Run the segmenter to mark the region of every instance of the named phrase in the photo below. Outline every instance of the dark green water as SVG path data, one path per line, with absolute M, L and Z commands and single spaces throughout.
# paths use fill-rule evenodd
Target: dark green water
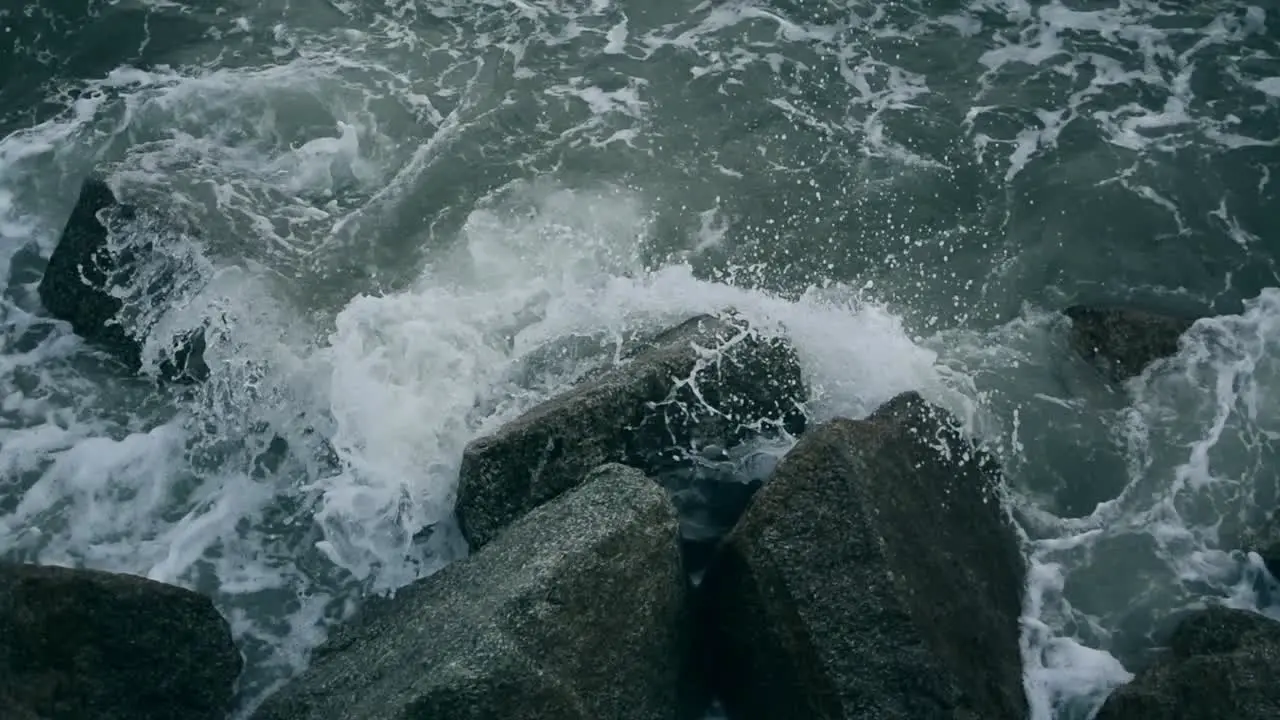
M 277 0 L 231 4 L 21 0 L 0 15 L 0 555 L 139 572 L 213 593 L 251 662 L 242 684 L 246 704 L 304 663 L 307 651 L 362 594 L 401 586 L 464 552 L 446 528 L 463 445 L 560 388 L 607 353 L 549 362 L 566 341 L 606 346 L 635 332 L 731 305 L 795 343 L 814 391 L 813 416 L 862 415 L 901 390 L 916 389 L 957 412 L 1001 454 L 1030 557 L 1024 651 L 1035 718 L 1082 718 L 1139 660 L 1160 617 L 1194 602 L 1224 601 L 1273 613 L 1266 579 L 1228 540 L 1278 495 L 1272 444 L 1280 435 L 1280 276 L 1280 10 L 1265 3 L 1140 1 L 808 2 Z M 168 390 L 128 377 L 44 314 L 34 290 L 83 177 L 103 171 L 122 198 L 159 209 L 172 221 L 163 246 L 194 273 L 188 289 L 163 303 L 132 293 L 152 342 L 208 319 L 213 379 L 201 390 Z M 1205 314 L 1181 354 L 1117 393 L 1067 351 L 1062 306 L 1119 300 Z M 298 449 L 271 472 L 253 462 L 276 432 Z

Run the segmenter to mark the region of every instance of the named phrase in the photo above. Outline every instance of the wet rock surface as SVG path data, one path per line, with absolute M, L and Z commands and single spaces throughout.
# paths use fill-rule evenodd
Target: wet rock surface
M 759 433 L 782 427 L 796 434 L 804 427 L 799 405 L 807 397 L 795 351 L 782 342 L 762 337 L 740 320 L 703 316 L 694 318 L 653 338 L 626 364 L 590 378 L 567 393 L 538 406 L 490 436 L 473 441 L 465 450 L 461 467 L 456 508 L 461 527 L 473 549 L 486 545 L 511 521 L 579 484 L 588 469 L 604 463 L 621 461 L 657 475 L 679 464 L 688 453 L 710 445 L 732 446 Z
M 703 585 L 700 622 L 707 633 L 708 670 L 731 719 L 744 720 L 783 718 L 970 718 L 1024 720 L 1026 712 L 1018 634 L 1025 563 L 999 495 L 1000 472 L 991 459 L 970 445 L 955 428 L 952 418 L 911 392 L 896 397 L 865 420 L 838 419 L 811 430 L 784 459 L 710 563 Z
M 0 564 L 0 711 L 5 718 L 57 720 L 170 720 L 174 718 L 225 720 L 242 661 L 227 624 L 208 599 L 190 591 L 135 576 L 58 567 Z
M 423 718 L 522 718 L 556 720 L 615 718 L 666 720 L 695 717 L 706 704 L 692 676 L 692 627 L 674 509 L 661 488 L 637 469 L 610 464 L 591 471 L 583 485 L 524 516 L 498 538 L 477 553 L 397 592 L 393 599 L 370 602 L 359 616 L 317 651 L 310 669 L 272 698 L 254 716 L 261 720 Z
M 1280 623 L 1255 613 L 1224 608 L 1212 608 L 1190 614 L 1173 633 L 1168 650 L 1162 659 L 1111 694 L 1095 718 L 1099 720 L 1257 720 L 1280 717 Z
M 82 184 L 77 201 L 38 286 L 39 295 L 44 306 L 52 316 L 70 323 L 75 333 L 116 357 L 133 373 L 141 368 L 142 344 L 126 329 L 125 304 L 115 291 L 131 283 L 150 253 L 147 245 L 121 250 L 113 249 L 109 241 L 112 232 L 120 232 L 139 217 L 138 208 L 120 203 L 103 179 L 92 175 Z M 162 377 L 168 380 L 195 382 L 207 379 L 208 369 L 204 362 L 205 340 L 202 330 L 195 330 L 188 334 L 164 356 L 160 369 Z M 164 295 L 166 288 L 156 287 L 153 292 Z M 99 216 L 110 216 L 106 225 Z
M 1112 380 L 1120 382 L 1141 374 L 1148 365 L 1157 360 L 1175 355 L 1178 351 L 1179 339 L 1194 323 L 1197 318 L 1183 315 L 1163 314 L 1133 308 L 1077 305 L 1068 308 L 1063 312 L 1072 322 L 1070 341 L 1073 348 L 1086 359 L 1092 362 Z

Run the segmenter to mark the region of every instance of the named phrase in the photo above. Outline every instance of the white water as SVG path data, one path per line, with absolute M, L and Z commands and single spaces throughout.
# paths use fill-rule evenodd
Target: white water
M 119 69 L 92 80 L 61 116 L 0 141 L 0 475 L 0 555 L 134 572 L 213 594 L 258 675 L 243 691 L 249 702 L 294 670 L 360 593 L 387 591 L 433 571 L 464 552 L 447 521 L 463 445 L 559 390 L 632 333 L 730 307 L 795 344 L 812 391 L 812 417 L 863 416 L 899 391 L 915 389 L 959 414 L 1002 458 L 1031 559 L 1023 646 L 1034 719 L 1081 717 L 1129 674 L 1120 662 L 1125 609 L 1138 604 L 1157 616 L 1207 596 L 1256 609 L 1263 577 L 1255 560 L 1226 554 L 1243 513 L 1276 502 L 1270 443 L 1280 431 L 1275 360 L 1280 293 L 1266 288 L 1241 315 L 1202 321 L 1179 356 L 1114 394 L 1064 348 L 1064 325 L 1038 285 L 1017 317 L 973 329 L 935 331 L 990 300 L 985 290 L 1053 259 L 1050 211 L 1003 226 L 1011 241 L 965 217 L 937 233 L 891 218 L 885 248 L 816 223 L 788 236 L 756 209 L 816 217 L 845 201 L 862 209 L 878 203 L 850 190 L 929 183 L 960 161 L 915 135 L 924 108 L 945 100 L 967 153 L 1009 184 L 1039 173 L 1125 188 L 1161 218 L 1164 243 L 1187 239 L 1196 216 L 1177 202 L 1160 163 L 1184 148 L 1238 151 L 1278 144 L 1266 121 L 1280 115 L 1273 73 L 1223 49 L 1261 41 L 1273 20 L 1263 9 L 1226 7 L 1206 23 L 1179 22 L 1167 3 L 1126 1 L 1088 12 L 1062 4 L 986 0 L 929 22 L 873 4 L 853 15 L 742 2 L 680 6 L 479 3 L 472 20 L 454 3 L 388 2 L 369 23 L 355 4 L 327 8 L 311 30 L 272 16 L 237 18 L 220 40 L 229 53 L 256 50 L 272 57 L 251 63 Z M 129 199 L 167 209 L 201 234 L 166 247 L 200 276 L 178 308 L 143 307 L 160 324 L 151 342 L 210 318 L 210 383 L 188 394 L 126 379 L 39 310 L 33 286 L 65 220 L 81 177 L 104 165 Z M 691 146 L 704 171 L 683 187 L 666 167 L 689 161 L 676 134 L 694 119 L 654 119 L 674 106 L 731 94 L 764 76 L 777 84 L 743 105 L 769 107 L 770 133 Z M 815 146 L 861 167 L 884 161 L 886 175 L 809 186 L 801 196 L 782 193 Z M 779 265 L 722 261 L 745 238 L 767 246 L 797 243 L 787 262 L 818 268 L 817 277 L 774 294 Z M 1205 180 L 1215 223 L 1247 260 L 1259 240 L 1234 197 Z M 1248 95 L 1215 104 L 1200 101 L 1189 78 L 1213 58 Z M 975 37 L 944 65 L 967 67 L 964 83 L 923 61 L 887 60 L 897 38 L 913 36 L 921 57 Z M 1097 151 L 1047 162 L 1076 128 L 1093 120 L 1123 163 Z M 1116 500 L 1062 516 L 1058 491 L 1097 482 Z M 577 41 L 620 64 L 579 70 L 552 50 Z M 1019 74 L 1080 79 L 1069 93 L 1031 97 Z M 255 462 L 277 432 L 293 449 L 274 472 Z M 884 268 L 844 273 L 849 243 L 855 256 L 884 254 Z M 569 337 L 599 348 L 584 361 L 554 354 Z M 516 159 L 482 183 L 470 171 L 507 154 Z M 640 68 L 675 55 L 677 71 L 650 79 Z M 685 221 L 673 242 L 664 221 L 674 206 Z M 1136 578 L 1110 595 L 1096 591 L 1111 576 Z M 965 266 L 970 249 L 1013 243 Z M 1266 163 L 1249 185 L 1270 193 Z M 843 99 L 829 107 L 806 96 L 814 90 Z
M 1279 583 L 1267 574 L 1258 556 L 1232 552 L 1234 539 L 1276 503 L 1280 480 L 1275 473 L 1275 440 L 1280 438 L 1280 408 L 1274 398 L 1280 378 L 1280 289 L 1272 288 L 1247 304 L 1244 314 L 1203 319 L 1186 335 L 1179 355 L 1153 364 L 1120 393 L 1106 392 L 1098 377 L 1091 377 L 1063 345 L 1062 318 L 1034 312 L 987 337 L 948 337 L 952 363 L 968 366 L 989 425 L 977 431 L 997 438 L 1028 533 L 1029 567 L 1023 642 L 1027 689 L 1034 718 L 1087 717 L 1113 688 L 1133 676 L 1109 649 L 1132 655 L 1153 645 L 1131 635 L 1135 627 L 1147 633 L 1175 611 L 1216 602 L 1280 618 Z M 1111 445 L 1120 468 L 1115 496 L 1081 518 L 1061 519 L 1039 509 L 1053 501 L 1036 497 L 1036 482 L 1055 472 L 1044 459 L 1056 446 L 1081 455 Z M 1027 426 L 1056 434 L 1051 441 L 1026 435 Z M 1066 470 L 1086 473 L 1108 465 L 1084 462 Z M 1043 360 L 1054 356 L 1065 359 L 1054 365 Z

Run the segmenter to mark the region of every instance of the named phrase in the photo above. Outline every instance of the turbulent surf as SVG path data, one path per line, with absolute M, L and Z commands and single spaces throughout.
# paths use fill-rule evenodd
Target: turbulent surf
M 212 595 L 246 657 L 240 704 L 245 711 L 306 664 L 309 652 L 366 597 L 422 578 L 467 552 L 451 518 L 462 447 L 610 360 L 624 341 L 726 306 L 794 344 L 811 390 L 810 417 L 864 416 L 897 393 L 914 389 L 956 414 L 1001 457 L 1030 568 L 1022 628 L 1026 686 L 1035 720 L 1086 718 L 1134 668 L 1165 617 L 1212 599 L 1280 617 L 1262 565 L 1230 541 L 1277 502 L 1280 393 L 1280 11 L 1265 2 L 1154 0 L 828 0 L 289 0 L 16 0 L 0 13 L 0 557 L 134 572 Z M 156 210 L 163 222 L 139 227 L 126 242 L 154 244 L 186 273 L 170 297 L 121 290 L 145 338 L 143 374 L 132 375 L 43 310 L 36 288 L 84 178 L 98 172 L 124 201 Z M 1150 304 L 1203 315 L 1172 356 L 1116 388 L 1068 350 L 1064 306 L 1084 302 Z M 203 323 L 210 378 L 197 386 L 155 383 L 158 346 Z

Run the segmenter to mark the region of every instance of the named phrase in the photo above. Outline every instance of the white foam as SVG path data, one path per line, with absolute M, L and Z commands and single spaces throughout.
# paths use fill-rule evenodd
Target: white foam
M 155 563 L 165 550 L 153 534 L 153 518 L 169 507 L 168 490 L 180 472 L 183 435 L 176 427 L 164 425 L 147 432 L 133 433 L 118 441 L 103 437 L 84 438 L 56 456 L 55 462 L 24 495 L 12 514 L 0 519 L 0 540 L 6 548 L 33 543 L 41 546 L 41 559 L 58 564 L 86 563 L 94 566 L 145 567 Z M 77 518 L 60 533 L 43 532 L 44 518 L 55 512 Z
M 362 186 L 371 184 L 379 179 L 378 169 L 361 156 L 359 133 L 355 125 L 340 121 L 337 124 L 338 137 L 325 137 L 312 139 L 268 165 L 269 171 L 276 175 L 276 180 L 294 194 L 305 193 L 331 195 L 345 177 L 350 177 Z
M 1051 148 L 1056 146 L 1058 136 L 1065 126 L 1067 118 L 1065 111 L 1036 111 L 1037 118 L 1043 124 L 1043 128 L 1027 128 L 1020 131 L 1015 141 L 1016 147 L 1010 157 L 1008 170 L 1005 175 L 1005 182 L 1011 182 L 1038 150 Z
M 604 54 L 625 54 L 628 35 L 627 21 L 625 17 L 610 29 L 607 34 L 608 43 L 602 51 Z
M 405 579 L 391 571 L 414 531 L 443 519 L 450 509 L 458 459 L 467 440 L 558 389 L 553 385 L 534 394 L 502 382 L 508 369 L 549 342 L 572 335 L 618 337 L 631 328 L 674 322 L 696 313 L 736 308 L 762 327 L 785 333 L 796 342 L 815 391 L 815 413 L 864 415 L 897 392 L 913 388 L 942 388 L 933 370 L 933 353 L 913 344 L 894 317 L 838 288 L 809 293 L 797 302 L 696 279 L 686 265 L 645 272 L 638 266 L 636 227 L 643 227 L 640 200 L 621 191 L 518 190 L 515 205 L 474 212 L 465 232 L 467 251 L 430 271 L 416 291 L 389 296 L 357 298 L 340 314 L 325 357 L 332 367 L 330 397 L 337 429 L 332 442 L 347 462 L 344 473 L 314 483 L 323 498 L 316 517 L 326 526 L 326 546 L 335 562 L 363 577 L 377 564 L 383 573 L 378 582 L 393 587 Z M 475 413 L 486 406 L 494 409 L 489 415 Z
M 1155 364 L 1130 385 L 1136 399 L 1123 431 L 1133 434 L 1130 483 L 1119 498 L 1102 505 L 1084 521 L 1058 524 L 1058 531 L 1032 541 L 1023 637 L 1029 699 L 1036 719 L 1085 716 L 1115 687 L 1132 677 L 1117 659 L 1096 642 L 1116 630 L 1129 608 L 1107 606 L 1102 617 L 1088 615 L 1072 602 L 1097 590 L 1090 584 L 1074 587 L 1072 579 L 1090 574 L 1087 583 L 1098 582 L 1098 572 L 1124 578 L 1136 608 L 1166 613 L 1199 601 L 1184 588 L 1198 586 L 1234 606 L 1274 614 L 1278 607 L 1259 607 L 1255 589 L 1260 568 L 1245 574 L 1229 543 L 1247 523 L 1241 521 L 1276 480 L 1257 468 L 1269 466 L 1271 454 L 1263 438 L 1275 435 L 1280 419 L 1269 399 L 1280 373 L 1273 358 L 1280 345 L 1280 289 L 1271 288 L 1247 304 L 1243 315 L 1203 319 L 1190 331 L 1177 357 Z M 1149 537 L 1155 555 L 1133 555 L 1134 541 Z
M 1225 75 L 1239 84 L 1239 89 L 1254 88 L 1266 93 L 1270 78 L 1253 79 L 1242 73 L 1229 54 L 1219 54 L 1223 46 L 1250 43 L 1266 35 L 1266 13 L 1259 7 L 1247 7 L 1243 14 L 1224 7 L 1207 22 L 1185 9 L 1166 8 L 1148 3 L 1123 3 L 1099 9 L 1083 10 L 1069 7 L 1059 0 L 1035 6 L 1023 1 L 976 0 L 963 12 L 939 20 L 955 27 L 989 30 L 992 46 L 978 60 L 986 69 L 981 78 L 983 87 L 1001 87 L 1006 74 L 1015 78 L 1027 66 L 1038 77 L 1062 76 L 1089 79 L 1086 87 L 1072 91 L 1059 108 L 1041 107 L 1037 113 L 1043 123 L 1045 114 L 1060 118 L 1061 127 L 1073 122 L 1101 122 L 1111 143 L 1128 150 L 1172 150 L 1207 140 L 1231 149 L 1273 145 L 1274 139 L 1241 134 L 1233 129 L 1240 119 L 1228 109 L 1218 110 L 1220 104 L 1197 102 L 1191 82 L 1192 74 L 1223 63 Z M 973 110 L 966 121 L 979 159 L 994 141 L 1012 146 L 1007 179 L 1015 175 L 1041 142 L 1036 127 L 1024 127 L 1011 137 L 994 137 L 987 131 L 973 129 Z M 1143 90 L 1142 102 L 1115 103 L 1117 85 Z M 982 27 L 979 18 L 994 13 L 1003 20 Z M 1003 109 L 1016 110 L 1016 105 L 1005 104 Z M 1185 41 L 1189 36 L 1196 40 L 1188 46 Z M 981 108 L 978 115 L 993 108 Z

